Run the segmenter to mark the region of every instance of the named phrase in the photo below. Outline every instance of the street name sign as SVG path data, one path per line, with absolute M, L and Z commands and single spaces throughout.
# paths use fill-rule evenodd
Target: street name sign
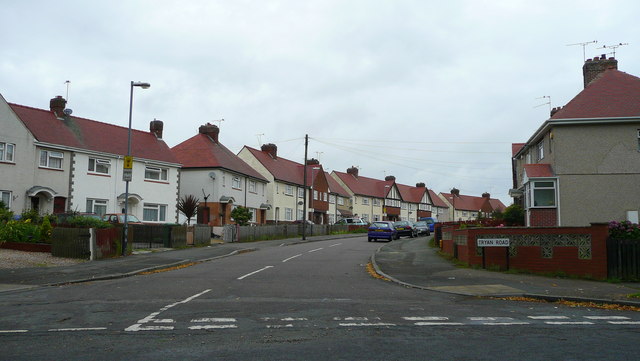
M 510 239 L 506 238 L 502 238 L 498 239 L 477 239 L 477 246 L 480 247 L 508 247 L 510 244 Z

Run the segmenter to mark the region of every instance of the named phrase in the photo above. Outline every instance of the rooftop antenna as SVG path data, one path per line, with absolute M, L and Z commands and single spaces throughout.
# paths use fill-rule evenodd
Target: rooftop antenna
M 547 102 L 534 106 L 534 108 L 536 108 L 545 105 L 549 105 L 549 111 L 551 111 L 551 96 L 542 96 L 535 99 L 548 99 Z
M 318 161 L 320 161 L 320 155 L 324 153 L 320 151 L 316 151 L 315 153 L 316 153 Z
M 214 122 L 218 122 L 218 128 L 222 127 L 221 126 L 221 122 L 226 121 L 224 120 L 226 119 L 222 118 L 218 120 L 213 120 Z
M 262 136 L 266 135 L 263 133 L 258 133 L 260 134 L 256 134 L 256 135 L 258 142 L 258 147 L 261 147 L 262 145 L 262 140 L 261 142 Z
M 68 80 L 65 81 L 66 87 L 66 98 L 64 98 L 68 101 L 67 102 L 69 101 L 69 89 L 70 81 Z
M 613 49 L 612 53 L 614 58 L 615 58 L 616 50 L 617 48 L 622 46 L 629 45 L 628 43 L 618 43 L 618 44 L 607 46 L 608 45 L 604 45 L 601 47 L 596 49 Z
M 593 40 L 595 41 L 582 42 L 580 43 L 568 44 L 565 46 L 573 46 L 578 45 L 582 46 L 583 50 L 583 61 L 586 61 L 586 56 L 585 49 L 586 45 L 593 43 L 597 43 L 597 40 Z

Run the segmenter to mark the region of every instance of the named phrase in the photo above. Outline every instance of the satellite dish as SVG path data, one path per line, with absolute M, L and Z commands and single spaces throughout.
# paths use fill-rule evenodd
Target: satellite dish
M 215 180 L 216 176 L 215 178 L 215 172 L 211 172 L 208 174 L 211 179 L 214 180 Z
M 66 108 L 63 110 L 63 113 L 66 115 L 71 115 L 72 113 L 72 109 Z

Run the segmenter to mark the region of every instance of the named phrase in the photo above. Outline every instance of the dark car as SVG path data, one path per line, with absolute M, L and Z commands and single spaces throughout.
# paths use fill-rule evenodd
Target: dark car
M 414 227 L 418 236 L 420 235 L 424 235 L 428 236 L 431 234 L 429 224 L 425 221 L 419 221 L 414 223 Z
M 386 239 L 390 241 L 399 237 L 393 223 L 389 221 L 375 221 L 368 227 L 368 241 L 370 242 L 379 239 Z
M 398 237 L 404 236 L 408 236 L 412 238 L 417 236 L 416 231 L 412 223 L 408 221 L 397 221 L 393 224 L 398 234 Z

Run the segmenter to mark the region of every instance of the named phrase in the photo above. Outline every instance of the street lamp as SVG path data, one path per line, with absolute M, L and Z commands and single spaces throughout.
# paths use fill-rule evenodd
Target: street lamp
M 150 84 L 145 82 L 137 82 L 131 81 L 130 86 L 130 104 L 129 111 L 128 134 L 127 155 L 125 158 L 123 176 L 126 184 L 125 189 L 124 235 L 123 240 L 122 255 L 126 257 L 126 253 L 128 244 L 128 213 L 129 183 L 132 179 L 132 167 L 131 144 L 132 113 L 133 95 L 133 87 L 141 87 L 142 89 L 146 89 L 150 87 Z

